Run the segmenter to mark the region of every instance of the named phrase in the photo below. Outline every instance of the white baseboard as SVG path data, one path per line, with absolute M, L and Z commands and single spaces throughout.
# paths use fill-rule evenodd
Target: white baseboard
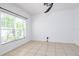
M 33 41 L 47 41 L 45 40 L 40 40 L 42 39 L 36 40 L 38 39 L 33 39 Z
M 75 43 L 70 42 L 58 41 L 49 40 L 48 42 L 52 42 L 63 43 L 73 44 Z M 42 39 L 36 40 L 38 39 L 33 39 L 33 41 L 47 41 L 45 40 L 40 40 Z

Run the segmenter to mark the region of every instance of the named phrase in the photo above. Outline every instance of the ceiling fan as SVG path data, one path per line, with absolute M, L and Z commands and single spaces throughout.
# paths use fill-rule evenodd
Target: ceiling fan
M 50 11 L 54 3 L 44 3 L 44 6 L 47 6 L 49 8 L 43 13 L 46 13 Z

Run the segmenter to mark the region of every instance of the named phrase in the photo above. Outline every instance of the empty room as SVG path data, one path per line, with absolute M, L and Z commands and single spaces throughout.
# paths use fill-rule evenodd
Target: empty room
M 79 3 L 0 3 L 0 56 L 79 56 Z

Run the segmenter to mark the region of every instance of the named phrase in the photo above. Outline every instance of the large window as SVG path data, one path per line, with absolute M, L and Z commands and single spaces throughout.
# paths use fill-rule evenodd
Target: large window
M 22 39 L 25 38 L 26 34 L 26 21 L 22 18 L 17 17 L 3 12 L 1 12 L 0 15 L 0 35 L 1 39 L 0 37 L 1 41 L 1 45 L 2 44 L 16 40 Z

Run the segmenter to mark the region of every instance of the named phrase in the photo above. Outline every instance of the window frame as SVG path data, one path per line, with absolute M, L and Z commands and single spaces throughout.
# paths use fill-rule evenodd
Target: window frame
M 3 10 L 0 9 L 0 23 L 1 21 L 1 13 L 3 13 L 16 17 L 21 19 L 26 22 L 26 23 L 25 23 L 27 27 L 27 20 L 27 19 L 14 14 L 7 11 Z M 20 39 L 25 39 L 26 37 L 26 33 L 24 33 L 25 35 L 24 34 L 25 37 L 17 39 L 15 38 L 16 39 L 9 42 L 4 43 L 2 44 L 1 41 L 2 41 L 1 36 L 1 31 L 0 33 L 0 43 L 1 45 L 5 44 L 15 41 L 22 40 Z M 3 30 L 1 28 L 1 24 L 0 27 L 0 31 Z M 11 29 L 7 29 L 5 30 L 10 30 Z M 15 29 L 14 29 L 15 31 L 17 30 Z M 25 32 L 27 32 L 26 29 Z M 4 30 L 6 29 L 3 29 Z

